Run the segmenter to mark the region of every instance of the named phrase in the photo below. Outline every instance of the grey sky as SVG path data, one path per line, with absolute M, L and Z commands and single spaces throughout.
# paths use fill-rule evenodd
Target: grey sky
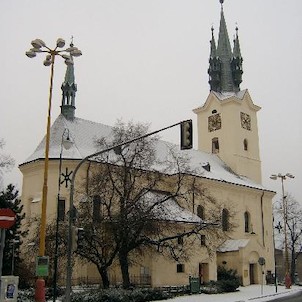
M 83 56 L 75 59 L 75 70 L 78 89 L 76 100 L 76 116 L 113 126 L 117 118 L 151 123 L 152 131 L 184 119 L 193 118 L 196 127 L 196 116 L 191 110 L 203 104 L 209 93 L 208 77 L 207 73 L 211 30 L 213 24 L 217 40 L 220 15 L 220 0 L 51 0 L 0 0 L 0 35 L 1 39 L 0 92 L 1 107 L 0 116 L 0 136 L 6 140 L 5 152 L 11 154 L 19 165 L 33 152 L 45 133 L 50 70 L 42 64 L 44 55 L 31 60 L 25 56 L 25 51 L 29 49 L 31 40 L 41 38 L 52 48 L 57 38 L 62 36 L 69 44 L 70 36 L 74 35 L 74 44 L 83 51 Z M 296 178 L 285 182 L 286 190 L 302 202 L 301 182 L 302 176 L 302 161 L 300 156 L 302 147 L 301 117 L 302 113 L 302 73 L 302 0 L 225 0 L 224 9 L 229 35 L 231 40 L 238 24 L 244 72 L 241 89 L 248 88 L 255 104 L 263 107 L 258 116 L 264 185 L 280 193 L 282 183 L 268 179 L 270 174 L 291 172 Z M 63 61 L 58 58 L 55 65 L 55 75 L 53 97 L 52 122 L 60 113 L 61 92 L 60 87 L 64 77 L 65 67 Z M 4 177 L 5 184 L 14 183 L 21 189 L 21 175 L 17 167 Z M 162 134 L 163 139 L 178 143 L 178 128 Z

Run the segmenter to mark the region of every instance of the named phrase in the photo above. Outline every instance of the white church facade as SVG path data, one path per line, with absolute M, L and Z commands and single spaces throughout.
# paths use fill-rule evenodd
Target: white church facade
M 191 256 L 186 262 L 180 263 L 171 259 L 167 259 L 161 255 L 146 254 L 130 267 L 130 274 L 137 276 L 149 276 L 150 286 L 179 285 L 187 284 L 190 276 L 199 276 L 202 283 L 217 279 L 217 267 L 222 266 L 237 270 L 243 285 L 262 283 L 263 273 L 268 276 L 274 272 L 274 255 L 272 211 L 272 199 L 276 193 L 262 186 L 257 117 L 257 113 L 261 108 L 254 103 L 247 89 L 241 90 L 240 85 L 242 81 L 242 59 L 237 28 L 233 48 L 230 43 L 222 4 L 218 42 L 216 47 L 213 28 L 212 34 L 208 74 L 209 74 L 210 93 L 203 104 L 193 110 L 197 117 L 198 150 L 184 150 L 189 159 L 189 165 L 196 170 L 197 183 L 221 204 L 234 209 L 233 223 L 237 226 L 229 233 L 227 229 L 225 240 L 217 245 L 211 256 L 201 243 L 193 246 Z M 75 117 L 75 104 L 76 88 L 73 65 L 67 67 L 66 75 L 62 87 L 63 95 L 60 114 L 51 126 L 49 157 L 47 217 L 49 221 L 54 220 L 57 214 L 57 203 L 60 156 L 64 177 L 60 193 L 65 213 L 69 212 L 69 190 L 68 183 L 70 174 L 82 159 L 96 151 L 95 138 L 110 137 L 112 127 L 99 123 Z M 22 199 L 27 223 L 40 217 L 45 153 L 45 137 L 31 155 L 19 167 L 23 175 Z M 101 280 L 95 265 L 78 263 L 77 269 L 73 271 L 73 280 Z M 183 209 L 200 218 L 198 210 L 203 204 L 203 200 L 194 200 L 189 208 Z M 62 152 L 62 138 L 67 128 L 73 143 L 71 148 Z M 89 162 L 83 164 L 78 174 L 77 179 L 86 179 L 89 171 Z M 117 283 L 122 280 L 117 267 L 113 267 L 110 272 L 111 282 Z M 164 142 L 160 141 L 157 147 L 162 150 L 166 148 Z M 259 264 L 260 257 L 266 260 L 264 266 Z

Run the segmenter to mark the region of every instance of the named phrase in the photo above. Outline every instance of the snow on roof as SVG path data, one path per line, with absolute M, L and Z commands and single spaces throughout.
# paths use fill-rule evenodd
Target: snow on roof
M 224 252 L 239 251 L 240 248 L 242 248 L 246 247 L 249 242 L 249 239 L 240 239 L 234 240 L 236 239 L 229 239 L 231 240 L 226 240 L 223 244 L 218 247 L 217 251 L 220 252 Z
M 241 90 L 237 92 L 219 92 L 211 91 L 215 94 L 218 99 L 222 101 L 223 100 L 233 97 L 235 97 L 241 100 L 242 100 L 247 90 L 245 89 L 243 90 Z
M 49 159 L 59 159 L 60 155 L 62 138 L 63 132 L 68 128 L 70 137 L 73 142 L 72 148 L 63 151 L 61 156 L 65 159 L 74 159 L 79 160 L 98 151 L 96 140 L 104 137 L 110 140 L 112 133 L 112 127 L 107 125 L 86 120 L 79 118 L 75 118 L 72 120 L 67 120 L 61 113 L 51 127 L 50 140 Z M 197 150 L 180 150 L 179 146 L 174 144 L 159 140 L 156 146 L 158 157 L 163 160 L 172 148 L 181 155 L 189 157 L 189 166 L 194 175 L 213 180 L 245 186 L 262 190 L 269 191 L 260 184 L 258 184 L 247 178 L 236 174 L 216 155 Z M 45 157 L 45 136 L 34 152 L 20 166 Z M 175 174 L 177 170 L 169 170 L 169 174 Z
M 167 193 L 161 192 L 150 192 L 152 191 L 146 193 L 140 201 L 145 204 L 147 208 L 152 207 L 155 203 L 159 204 L 156 204 L 152 211 L 157 219 L 177 222 L 196 223 L 203 223 L 202 219 L 190 211 L 182 207 L 178 204 L 174 198 L 170 197 Z

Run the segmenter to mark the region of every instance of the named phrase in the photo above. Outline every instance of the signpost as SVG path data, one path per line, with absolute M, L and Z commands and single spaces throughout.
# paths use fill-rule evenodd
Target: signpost
M 0 223 L 1 237 L 0 256 L 0 276 L 2 276 L 3 256 L 4 248 L 5 244 L 5 240 L 6 230 L 7 229 L 11 228 L 15 223 L 16 217 L 16 215 L 14 211 L 8 208 L 3 208 L 1 209 L 0 210 Z
M 0 210 L 0 228 L 2 229 L 6 229 L 10 228 L 15 224 L 16 216 L 15 212 L 12 210 L 8 208 L 3 208 L 1 209 Z
M 12 276 L 2 277 L 3 257 L 4 250 L 5 244 L 6 229 L 11 228 L 15 223 L 16 219 L 16 215 L 14 211 L 8 208 L 0 208 L 0 234 L 1 238 L 0 255 L 0 275 L 1 279 L 0 292 L 0 301 L 16 301 L 17 297 L 18 285 L 18 277 Z
M 266 261 L 264 257 L 260 257 L 258 260 L 258 262 L 261 267 L 262 278 L 261 287 L 261 296 L 263 295 L 263 291 L 264 277 L 264 272 L 263 267 L 266 263 Z

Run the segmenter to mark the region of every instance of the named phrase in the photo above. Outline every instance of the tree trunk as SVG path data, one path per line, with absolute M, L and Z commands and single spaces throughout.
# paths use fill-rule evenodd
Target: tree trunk
M 291 258 L 291 280 L 293 285 L 295 283 L 295 279 L 296 265 L 296 261 L 295 257 L 296 257 L 295 249 L 292 249 Z
M 122 276 L 123 282 L 123 288 L 128 289 L 130 286 L 129 268 L 127 253 L 121 253 L 120 251 L 119 255 L 119 259 Z
M 106 289 L 109 288 L 110 282 L 109 280 L 107 268 L 102 268 L 102 267 L 98 269 L 102 279 L 103 287 L 104 288 Z

